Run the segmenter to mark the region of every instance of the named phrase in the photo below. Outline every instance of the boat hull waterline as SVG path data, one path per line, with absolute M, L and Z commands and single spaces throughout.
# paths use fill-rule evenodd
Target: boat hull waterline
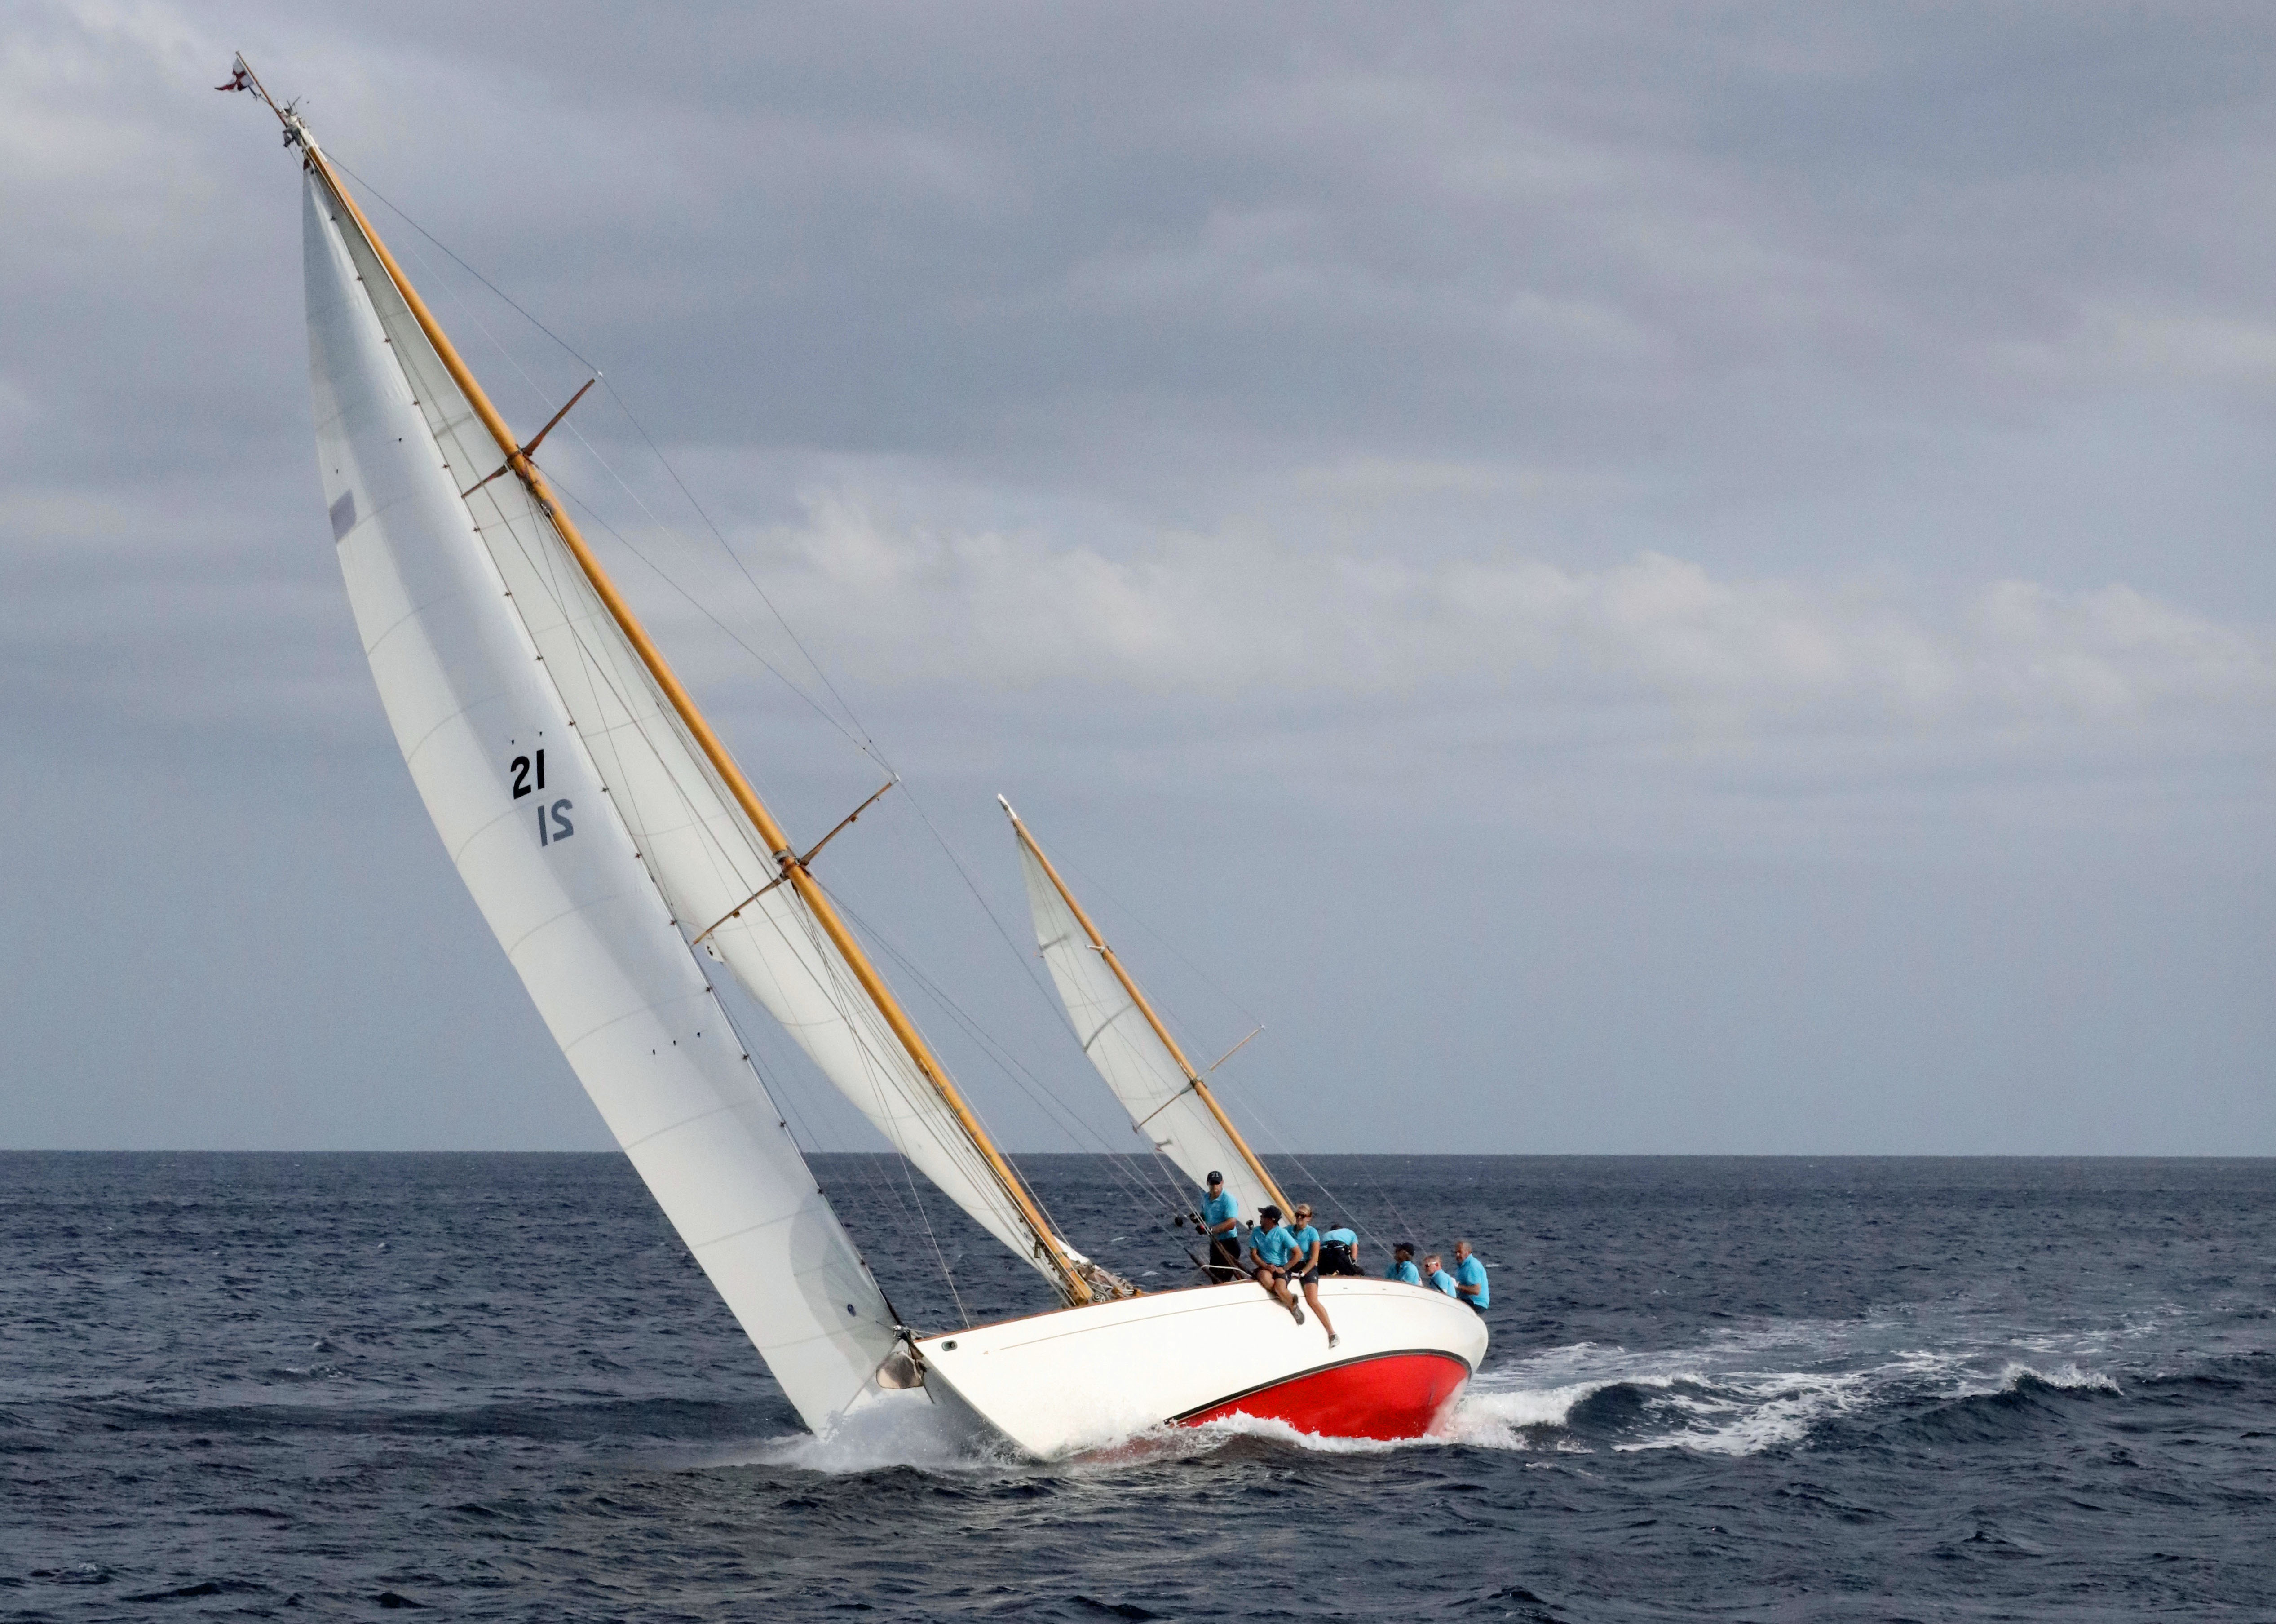
M 1286 1308 L 1251 1281 L 1165 1292 L 918 1338 L 928 1392 L 973 1414 L 1023 1453 L 1046 1460 L 1111 1445 L 1157 1425 L 1199 1425 L 1239 1415 L 1284 1423 L 1299 1432 L 1327 1438 L 1392 1441 L 1425 1437 L 1443 1417 L 1483 1357 L 1488 1339 L 1483 1319 L 1467 1306 L 1435 1290 L 1371 1279 L 1331 1279 L 1320 1282 L 1321 1299 L 1339 1335 L 1333 1349 L 1316 1316 L 1299 1326 Z

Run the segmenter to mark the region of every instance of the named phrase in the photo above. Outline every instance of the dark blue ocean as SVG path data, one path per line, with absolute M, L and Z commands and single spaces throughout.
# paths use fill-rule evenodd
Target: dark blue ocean
M 1493 1266 L 1492 1349 L 1447 1438 L 1419 1445 L 1320 1447 L 1261 1427 L 1143 1438 L 1105 1457 L 1047 1466 L 980 1458 L 869 1459 L 803 1437 L 762 1366 L 620 1157 L 534 1155 L 0 1155 L 0 1617 L 15 1620 L 363 1617 L 401 1608 L 480 1620 L 1128 1619 L 1914 1620 L 2276 1619 L 2276 1162 L 1340 1157 L 1286 1170 L 1289 1184 L 1377 1233 L 1471 1237 Z M 905 1315 L 928 1327 L 957 1323 L 928 1239 L 871 1157 L 820 1157 L 818 1167 Z M 1180 1234 L 1144 1221 L 1100 1158 L 1033 1157 L 1025 1165 L 1073 1239 L 1157 1286 L 1180 1278 Z M 1040 1308 L 1040 1283 L 928 1203 L 966 1312 Z

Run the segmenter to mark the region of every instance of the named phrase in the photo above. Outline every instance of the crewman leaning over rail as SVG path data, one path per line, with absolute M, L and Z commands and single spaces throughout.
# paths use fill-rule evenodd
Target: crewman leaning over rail
M 1299 1203 L 1295 1209 L 1293 1233 L 1298 1255 L 1294 1265 L 1306 1301 L 1327 1333 L 1329 1347 L 1338 1347 L 1340 1339 L 1319 1297 L 1318 1284 L 1321 1275 L 1322 1235 L 1312 1221 L 1312 1210 L 1309 1203 Z
M 1250 1231 L 1250 1271 L 1253 1277 L 1290 1310 L 1297 1324 L 1304 1324 L 1304 1313 L 1288 1289 L 1289 1267 L 1298 1250 L 1293 1233 L 1282 1221 L 1278 1207 L 1268 1203 L 1259 1209 L 1258 1220 Z

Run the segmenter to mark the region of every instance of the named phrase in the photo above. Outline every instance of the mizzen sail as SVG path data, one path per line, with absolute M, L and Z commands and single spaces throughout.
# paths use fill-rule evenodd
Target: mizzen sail
M 1135 1131 L 1199 1186 L 1211 1170 L 1224 1172 L 1228 1192 L 1246 1216 L 1268 1202 L 1290 1210 L 1278 1188 L 1224 1112 L 1212 1093 L 1008 802 L 1002 801 L 1014 830 L 1038 945 L 1076 1036 L 1098 1073 L 1131 1116 Z

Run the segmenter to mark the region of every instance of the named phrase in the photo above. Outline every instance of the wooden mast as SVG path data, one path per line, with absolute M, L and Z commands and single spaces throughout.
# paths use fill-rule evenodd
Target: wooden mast
M 1027 1223 L 1069 1302 L 1081 1306 L 1098 1296 L 1066 1252 L 1025 1185 L 995 1145 L 824 891 L 802 862 L 781 826 L 752 787 L 513 435 L 400 267 L 297 118 L 277 110 L 300 138 L 308 161 L 360 230 L 446 369 L 558 535 L 671 706 L 761 837 L 786 879 L 831 940 L 914 1066 L 982 1157 L 997 1181 Z
M 1021 844 L 1035 859 L 1084 930 L 1093 949 L 1098 952 L 1154 1032 L 1187 1078 L 1189 1089 L 1196 1094 L 1275 1204 L 1285 1213 L 1294 1210 L 1273 1178 L 1220 1105 L 1200 1073 L 1192 1065 L 1142 989 L 1129 974 L 1056 869 L 1005 798 L 998 797 Z

